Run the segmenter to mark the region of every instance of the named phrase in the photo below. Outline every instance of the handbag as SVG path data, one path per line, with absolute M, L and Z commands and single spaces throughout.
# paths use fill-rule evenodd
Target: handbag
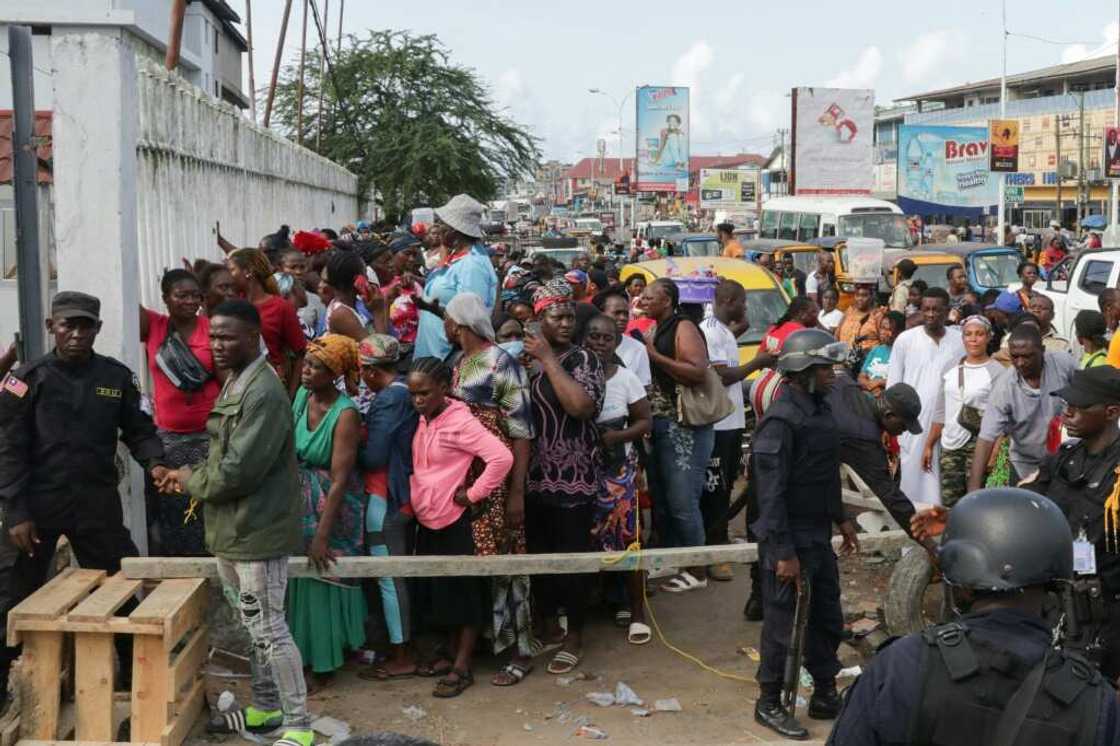
M 211 377 L 211 373 L 204 367 L 174 327 L 170 327 L 156 354 L 156 364 L 174 386 L 181 391 L 192 392 L 200 390 Z
M 958 367 L 958 387 L 961 398 L 962 405 L 957 417 L 957 423 L 973 436 L 977 436 L 980 430 L 983 416 L 983 412 L 978 408 L 964 403 L 964 371 L 963 367 L 964 359 L 963 357 Z
M 735 406 L 727 395 L 725 387 L 715 369 L 710 366 L 705 370 L 704 382 L 693 386 L 677 385 L 677 420 L 680 425 L 691 427 L 702 427 L 722 420 L 734 411 Z

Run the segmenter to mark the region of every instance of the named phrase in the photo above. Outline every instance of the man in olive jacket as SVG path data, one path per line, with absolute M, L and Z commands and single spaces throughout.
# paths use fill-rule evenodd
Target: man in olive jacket
M 217 306 L 210 322 L 210 342 L 216 368 L 228 370 L 229 375 L 208 419 L 209 450 L 206 462 L 170 472 L 160 484 L 161 490 L 185 492 L 204 506 L 207 548 L 217 557 L 219 574 L 227 598 L 238 610 L 252 640 L 252 705 L 211 722 L 210 732 L 284 733 L 276 743 L 281 746 L 312 746 L 301 657 L 286 622 L 284 610 L 289 555 L 301 552 L 301 501 L 290 404 L 286 389 L 260 351 L 260 317 L 252 303 L 236 299 Z

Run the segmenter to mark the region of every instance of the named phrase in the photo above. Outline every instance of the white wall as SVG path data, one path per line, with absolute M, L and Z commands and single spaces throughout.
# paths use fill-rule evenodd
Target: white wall
M 215 222 L 220 222 L 223 236 L 237 245 L 256 246 L 261 237 L 288 223 L 293 229 L 349 223 L 358 215 L 357 177 L 336 164 L 250 123 L 234 107 L 205 98 L 202 92 L 148 60 L 139 61 L 137 189 L 141 296 L 144 303 L 159 306 L 158 281 L 163 269 L 180 266 L 182 258 L 221 257 L 215 241 Z

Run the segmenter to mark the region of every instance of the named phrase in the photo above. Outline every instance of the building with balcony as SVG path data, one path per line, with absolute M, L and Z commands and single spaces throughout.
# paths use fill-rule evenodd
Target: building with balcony
M 1080 216 L 1106 212 L 1108 185 L 1101 172 L 1104 129 L 1114 125 L 1116 58 L 1109 56 L 1049 67 L 1007 76 L 1006 118 L 1020 121 L 1019 173 L 1007 174 L 1006 184 L 1023 187 L 1023 201 L 1009 204 L 1009 222 L 1039 229 L 1056 217 L 1068 226 L 1075 226 Z M 887 195 L 892 171 L 897 179 L 897 148 L 891 157 L 891 145 L 897 142 L 897 127 L 902 124 L 987 126 L 989 120 L 1001 118 L 999 77 L 902 97 L 894 106 L 876 114 L 876 191 Z

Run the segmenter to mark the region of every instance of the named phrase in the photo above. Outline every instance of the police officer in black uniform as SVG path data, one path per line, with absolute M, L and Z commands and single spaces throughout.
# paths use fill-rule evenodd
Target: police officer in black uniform
M 81 567 L 118 572 L 121 558 L 138 554 L 124 523 L 115 462 L 118 436 L 157 482 L 164 476 L 163 449 L 151 418 L 140 409 L 140 396 L 134 375 L 124 364 L 93 352 L 94 341 L 101 327 L 99 299 L 83 293 L 62 291 L 54 297 L 47 329 L 56 344 L 51 352 L 12 371 L 0 384 L 0 505 L 4 539 L 0 544 L 0 618 L 5 621 L 9 610 L 44 583 L 59 537 L 66 535 Z M 5 692 L 9 667 L 19 650 L 8 648 L 0 653 L 0 692 Z
M 923 431 L 919 421 L 922 405 L 916 390 L 908 384 L 898 383 L 888 388 L 877 398 L 869 397 L 846 371 L 839 371 L 827 398 L 837 424 L 840 444 L 839 453 L 840 461 L 852 469 L 879 499 L 890 514 L 903 530 L 910 532 L 910 522 L 915 512 L 914 505 L 901 489 L 898 474 L 892 474 L 883 442 L 883 435 L 897 436 L 904 432 L 916 435 Z M 931 541 L 926 548 L 931 549 L 935 546 Z
M 1084 658 L 1052 648 L 1052 630 L 1043 617 L 1051 585 L 1071 579 L 1073 572 L 1073 538 L 1063 512 L 1049 499 L 1015 487 L 973 491 L 949 512 L 940 550 L 940 567 L 956 607 L 969 609 L 959 620 L 895 640 L 882 649 L 845 695 L 844 706 L 827 743 L 831 746 L 875 746 L 983 744 L 989 746 L 1099 745 L 1120 743 L 1120 718 L 1115 690 Z
M 806 739 L 809 733 L 780 703 L 783 675 L 793 623 L 798 587 L 803 577 L 809 581 L 811 602 L 804 644 L 804 666 L 813 677 L 814 687 L 809 704 L 809 716 L 815 719 L 835 718 L 840 704 L 834 680 L 841 667 L 837 654 L 843 631 L 838 565 L 831 546 L 832 527 L 835 523 L 843 536 L 845 553 L 859 549 L 854 525 L 846 517 L 842 508 L 836 423 L 825 397 L 834 380 L 833 366 L 846 360 L 849 347 L 822 330 L 806 329 L 792 333 L 785 342 L 777 366 L 787 382 L 781 395 L 767 410 L 757 428 L 753 444 L 751 477 L 758 504 L 758 517 L 751 527 L 758 539 L 764 618 L 757 678 L 761 692 L 755 708 L 755 720 L 787 738 Z
M 1120 520 L 1120 495 L 1115 471 L 1120 464 L 1120 371 L 1110 366 L 1101 366 L 1075 372 L 1069 385 L 1054 393 L 1066 402 L 1063 422 L 1069 435 L 1077 440 L 1063 444 L 1057 453 L 1046 458 L 1035 476 L 1029 477 L 1021 486 L 1047 496 L 1061 508 L 1078 543 L 1077 579 L 1073 586 L 1073 608 L 1067 608 L 1065 613 L 1075 615 L 1073 626 L 1081 630 L 1067 641 L 1099 664 L 1103 674 L 1114 683 L 1120 675 Z M 1116 515 L 1105 505 L 1116 505 Z

